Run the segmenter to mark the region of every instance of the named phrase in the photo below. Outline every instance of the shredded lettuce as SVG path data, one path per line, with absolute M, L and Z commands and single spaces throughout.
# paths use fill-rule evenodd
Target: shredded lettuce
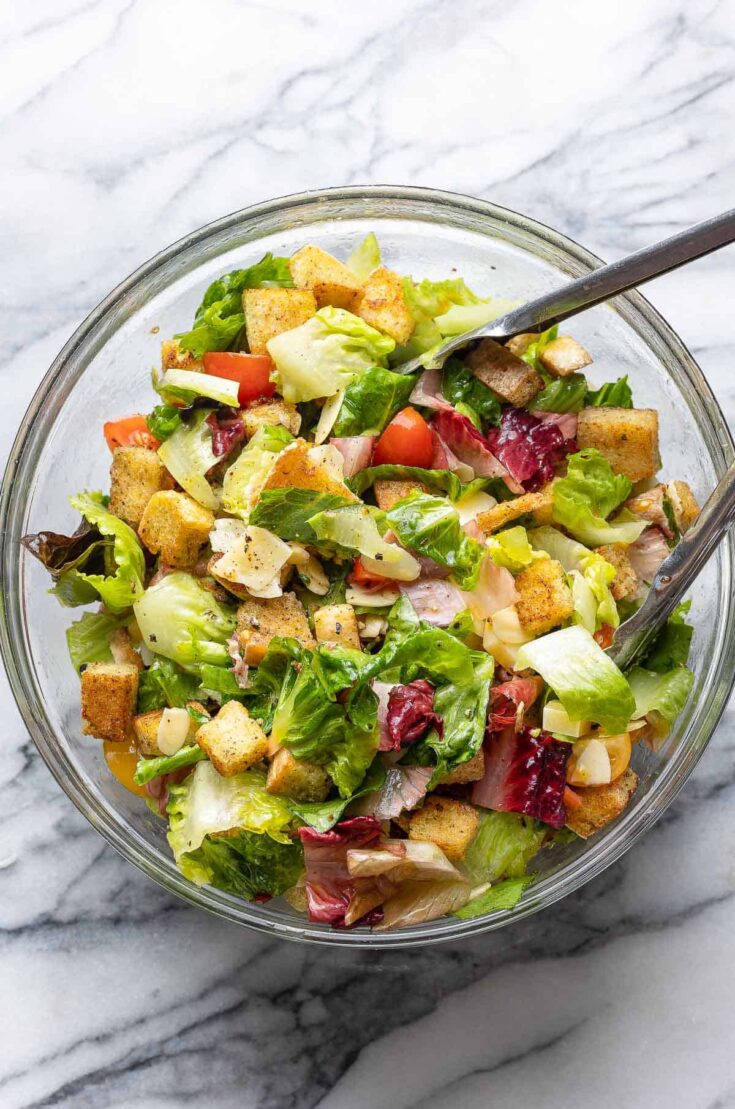
M 111 661 L 110 639 L 114 632 L 123 626 L 126 618 L 102 613 L 85 613 L 80 619 L 72 623 L 66 630 L 67 644 L 72 663 L 77 671 L 91 662 L 99 661 L 104 662 Z
M 456 583 L 464 590 L 472 590 L 476 585 L 484 552 L 483 546 L 463 531 L 458 511 L 444 498 L 413 491 L 410 495 L 397 503 L 386 515 L 389 525 L 404 545 L 422 555 L 428 556 L 449 569 Z
M 548 833 L 549 828 L 519 813 L 482 811 L 478 830 L 465 855 L 461 864 L 475 886 L 485 882 L 495 882 L 501 878 L 517 878 L 525 876 L 527 865 L 540 848 Z
M 542 676 L 561 702 L 571 721 L 586 720 L 601 724 L 610 734 L 622 733 L 635 712 L 635 703 L 626 679 L 608 655 L 600 648 L 589 631 L 580 626 L 572 626 L 548 634 L 522 646 L 518 652 L 515 669 L 520 670 L 530 668 Z
M 235 462 L 227 469 L 223 480 L 222 500 L 225 511 L 249 521 L 252 508 L 269 474 L 277 454 L 294 441 L 289 431 L 280 425 L 261 427 L 250 440 Z
M 211 428 L 207 425 L 206 420 L 210 410 L 204 408 L 194 413 L 189 423 L 182 423 L 160 446 L 158 452 L 160 459 L 177 482 L 194 499 L 209 510 L 216 510 L 219 506 L 218 497 L 206 478 L 206 474 L 219 461 L 213 452 Z
M 364 434 L 380 434 L 400 409 L 407 404 L 416 380 L 416 375 L 402 375 L 379 366 L 372 366 L 351 381 L 344 393 L 340 409 L 332 431 L 335 436 L 346 437 Z
M 131 527 L 108 511 L 102 493 L 82 493 L 70 498 L 71 505 L 80 512 L 89 523 L 96 527 L 103 537 L 113 537 L 112 560 L 115 569 L 106 574 L 87 573 L 77 569 L 69 571 L 77 581 L 94 590 L 111 613 L 120 613 L 129 608 L 142 593 L 145 570 L 145 561 L 143 551 L 137 536 Z
M 320 397 L 330 397 L 347 388 L 353 379 L 371 366 L 382 365 L 395 346 L 394 341 L 346 310 L 332 307 L 324 307 L 304 323 L 271 339 L 267 345 L 276 367 L 276 378 L 279 391 L 287 402 L 295 403 L 307 401 Z
M 435 318 L 435 322 L 443 337 L 449 337 L 473 330 L 499 318 L 517 306 L 517 302 L 513 300 L 495 297 L 484 299 L 472 304 L 454 304 L 445 312 Z
M 367 278 L 371 272 L 381 264 L 381 253 L 378 241 L 374 233 L 370 232 L 358 246 L 352 251 L 347 260 L 346 265 L 359 279 L 363 280 Z
M 626 476 L 614 474 L 609 462 L 594 448 L 587 448 L 568 457 L 567 475 L 554 481 L 552 514 L 555 521 L 563 526 L 576 538 L 589 547 L 619 542 L 627 544 L 634 542 L 648 524 L 624 509 L 615 520 L 608 522 L 606 517 L 631 494 L 632 484 Z
M 532 548 L 525 528 L 519 525 L 501 531 L 489 537 L 486 542 L 487 547 L 493 560 L 498 566 L 503 567 L 515 573 L 519 572 L 540 559 L 548 557 L 545 551 Z
M 236 622 L 234 611 L 222 605 L 191 575 L 182 571 L 175 571 L 165 576 L 156 584 L 148 588 L 134 606 L 135 616 L 145 645 L 154 653 L 171 659 L 188 669 L 194 669 L 201 663 L 228 665 L 229 657 L 225 644 L 234 631 Z

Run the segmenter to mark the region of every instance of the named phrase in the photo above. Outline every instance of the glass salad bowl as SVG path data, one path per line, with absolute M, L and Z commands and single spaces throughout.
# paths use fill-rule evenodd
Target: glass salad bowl
M 450 917 L 395 932 L 337 931 L 309 922 L 281 899 L 260 906 L 215 889 L 193 885 L 178 872 L 166 843 L 164 823 L 121 786 L 104 765 L 102 743 L 81 734 L 78 679 L 69 661 L 64 632 L 74 615 L 49 596 L 47 572 L 19 546 L 22 534 L 48 529 L 69 533 L 78 523 L 67 499 L 72 492 L 106 487 L 110 458 L 100 432 L 105 419 L 151 408 L 150 370 L 159 358 L 160 340 L 186 328 L 208 282 L 223 272 L 251 264 L 267 251 L 286 256 L 310 241 L 343 258 L 370 229 L 377 233 L 387 264 L 421 279 L 462 275 L 479 294 L 525 299 L 598 265 L 598 259 L 561 234 L 512 211 L 472 198 L 419 188 L 356 187 L 301 194 L 257 205 L 210 224 L 158 254 L 109 294 L 78 329 L 52 364 L 21 423 L 2 486 L 0 532 L 3 603 L 0 646 L 19 709 L 43 758 L 74 804 L 122 855 L 177 895 L 226 919 L 286 938 L 328 944 L 374 948 L 438 942 L 500 928 L 552 904 L 610 866 L 664 812 L 688 777 L 709 740 L 726 703 L 735 670 L 732 581 L 733 539 L 724 542 L 699 579 L 692 604 L 694 691 L 665 746 L 656 754 L 638 744 L 633 762 L 641 783 L 624 815 L 595 837 L 542 850 L 536 863 L 537 877 L 514 909 L 464 921 Z M 674 332 L 639 293 L 631 293 L 583 315 L 568 328 L 595 357 L 589 375 L 594 385 L 629 372 L 637 405 L 659 409 L 663 474 L 688 481 L 701 501 L 733 458 L 733 443 L 719 407 L 701 371 Z

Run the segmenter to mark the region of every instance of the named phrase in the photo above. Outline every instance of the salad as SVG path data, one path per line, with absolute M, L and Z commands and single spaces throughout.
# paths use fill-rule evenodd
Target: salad
M 693 678 L 687 664 L 692 631 L 681 605 L 638 665 L 623 674 L 605 652 L 619 623 L 641 604 L 658 567 L 698 514 L 697 502 L 683 480 L 659 480 L 658 413 L 635 406 L 627 376 L 594 387 L 585 373 L 593 359 L 577 341 L 555 329 L 498 344 L 488 338 L 438 371 L 431 362 L 437 344 L 508 311 L 510 301 L 473 294 L 462 279 L 416 280 L 385 266 L 372 233 L 342 262 L 315 245 L 223 275 L 206 289 L 190 329 L 164 342 L 149 413 L 115 415 L 102 429 L 111 453 L 109 492 L 79 491 L 70 500 L 81 521 L 72 535 L 42 531 L 23 542 L 48 568 L 59 603 L 88 609 L 66 631 L 71 662 L 80 675 L 82 733 L 99 741 L 110 772 L 166 823 L 169 846 L 183 876 L 259 903 L 282 897 L 311 920 L 339 928 L 399 929 L 450 914 L 465 919 L 514 906 L 554 843 L 595 834 L 622 813 L 638 785 L 631 763 L 637 743 L 659 748 L 690 694 Z M 401 364 L 419 356 L 426 370 L 402 375 Z

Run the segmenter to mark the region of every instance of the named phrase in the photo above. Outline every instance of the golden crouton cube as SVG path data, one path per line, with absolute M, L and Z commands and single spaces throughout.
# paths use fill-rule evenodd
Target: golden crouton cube
M 449 785 L 459 785 L 480 780 L 484 777 L 485 771 L 485 759 L 482 747 L 473 758 L 460 765 L 450 772 L 442 779 L 440 784 L 444 786 Z
M 111 485 L 109 511 L 134 528 L 138 527 L 148 502 L 155 493 L 170 488 L 171 479 L 156 451 L 136 446 L 126 446 L 115 448 L 110 471 Z
M 610 463 L 614 471 L 625 475 L 633 482 L 653 477 L 660 466 L 658 443 L 658 412 L 652 409 L 631 409 L 607 407 L 589 407 L 581 410 L 578 417 L 577 440 L 580 449 L 591 447 L 596 448 Z
M 449 860 L 454 862 L 461 860 L 478 830 L 480 819 L 478 811 L 469 803 L 460 800 L 430 794 L 427 798 L 422 808 L 411 814 L 408 830 L 409 838 L 413 840 L 421 840 L 433 842 L 441 849 Z
M 244 659 L 250 665 L 257 666 L 264 656 L 272 639 L 279 636 L 296 639 L 303 647 L 312 649 L 315 645 L 305 609 L 294 593 L 288 592 L 279 597 L 270 599 L 249 598 L 237 608 L 237 632 Z
M 551 525 L 553 521 L 553 482 L 549 482 L 541 491 L 523 494 L 510 500 L 499 503 L 492 508 L 478 514 L 476 518 L 476 525 L 486 534 L 490 534 L 502 528 L 512 521 L 527 515 L 531 517 L 535 526 Z
M 212 720 L 200 726 L 195 734 L 195 740 L 208 757 L 219 774 L 226 777 L 234 776 L 248 769 L 263 759 L 268 751 L 268 740 L 259 723 L 249 716 L 247 709 L 238 701 L 232 700 L 223 705 Z
M 254 354 L 268 354 L 267 345 L 269 340 L 282 333 L 298 327 L 315 314 L 317 307 L 313 293 L 307 290 L 284 288 L 263 288 L 261 289 L 246 289 L 243 293 L 243 303 L 247 339 L 250 352 Z
M 319 802 L 325 800 L 331 787 L 331 779 L 323 767 L 307 761 L 295 758 L 287 748 L 282 747 L 275 754 L 270 764 L 266 785 L 266 790 L 271 793 L 280 794 L 301 802 Z
M 407 343 L 414 329 L 415 323 L 405 299 L 403 288 L 403 279 L 400 275 L 380 265 L 368 277 L 364 285 L 363 295 L 355 311 L 367 324 L 389 335 L 400 345 Z
M 158 746 L 158 730 L 163 714 L 163 708 L 136 715 L 133 720 L 133 728 L 136 744 L 140 754 L 146 757 L 158 757 L 163 754 Z M 186 741 L 187 744 L 193 743 L 200 724 L 192 716 L 190 719 L 189 730 Z M 198 714 L 209 715 L 201 703 L 193 701 L 187 704 L 187 708 L 196 710 Z
M 313 293 L 318 307 L 333 306 L 354 312 L 363 294 L 363 284 L 355 274 L 343 263 L 327 252 L 316 246 L 307 245 L 295 253 L 291 258 L 289 263 L 294 285 L 299 289 L 307 289 Z
M 526 351 L 530 345 L 539 339 L 539 335 L 534 333 L 523 333 L 509 339 L 504 345 L 512 353 L 520 358 Z
M 340 646 L 360 650 L 361 646 L 356 614 L 352 604 L 337 604 L 321 607 L 314 611 L 314 624 L 317 642 L 329 646 Z
M 632 769 L 628 768 L 620 777 L 608 784 L 573 789 L 582 803 L 578 805 L 566 804 L 566 825 L 581 837 L 585 839 L 608 824 L 623 812 L 638 785 L 638 777 Z
M 520 622 L 524 630 L 534 636 L 541 635 L 571 618 L 574 610 L 572 593 L 566 581 L 566 575 L 560 562 L 552 559 L 540 559 L 522 571 L 515 579 L 516 589 L 519 595 L 516 607 Z
M 615 543 L 596 548 L 596 553 L 600 555 L 615 568 L 616 575 L 610 587 L 613 597 L 616 601 L 624 599 L 633 598 L 638 592 L 638 579 L 628 556 L 626 548 L 623 544 Z
M 543 379 L 534 369 L 519 358 L 508 348 L 490 339 L 484 339 L 466 356 L 465 360 L 477 378 L 492 390 L 503 400 L 517 406 L 527 405 L 545 385 Z
M 279 488 L 294 488 L 309 489 L 319 492 L 336 494 L 351 502 L 359 500 L 338 477 L 334 475 L 324 463 L 322 456 L 323 449 L 303 440 L 298 440 L 286 448 L 277 456 L 264 485 L 264 490 Z
M 679 530 L 683 534 L 690 528 L 697 518 L 700 511 L 698 503 L 687 482 L 681 481 L 672 481 L 666 484 L 665 492 L 674 515 L 675 522 Z
M 570 336 L 562 335 L 549 342 L 539 355 L 540 362 L 547 371 L 557 377 L 565 377 L 582 369 L 592 363 L 592 358 L 583 346 Z
M 188 351 L 182 350 L 178 339 L 170 339 L 164 341 L 161 346 L 161 360 L 163 372 L 170 369 L 198 371 L 203 372 L 203 362 Z
M 202 546 L 207 542 L 214 523 L 214 515 L 184 492 L 164 491 L 153 495 L 147 505 L 139 526 L 139 534 L 142 541 L 151 552 L 160 555 L 162 562 L 169 566 L 180 569 L 192 569 L 196 563 Z
M 111 741 L 123 741 L 128 739 L 138 692 L 139 670 L 135 665 L 126 663 L 91 662 L 81 673 L 81 711 L 84 734 Z
M 250 439 L 261 427 L 283 425 L 293 435 L 297 435 L 301 425 L 301 417 L 295 405 L 286 402 L 279 397 L 254 404 L 245 409 L 241 410 L 240 414 L 247 439 Z
M 374 484 L 374 491 L 376 503 L 381 510 L 388 512 L 400 501 L 407 497 L 412 491 L 426 492 L 427 488 L 424 484 L 416 481 L 378 480 Z

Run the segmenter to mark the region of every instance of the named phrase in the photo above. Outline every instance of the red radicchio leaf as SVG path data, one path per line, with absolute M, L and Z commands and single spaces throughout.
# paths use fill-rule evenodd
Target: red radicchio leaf
M 245 429 L 238 410 L 233 408 L 223 408 L 209 414 L 205 421 L 212 431 L 212 453 L 218 458 L 226 456 L 245 436 Z
M 557 829 L 565 824 L 564 792 L 566 785 L 566 765 L 571 753 L 572 745 L 554 740 L 552 736 L 538 729 L 523 728 L 517 733 L 509 726 L 501 732 L 491 734 L 485 742 L 485 775 L 473 788 L 471 796 L 473 803 L 498 811 L 518 812 L 540 820 Z
M 346 856 L 348 848 L 373 845 L 380 837 L 382 831 L 380 822 L 371 816 L 362 816 L 339 822 L 330 832 L 320 833 L 309 827 L 299 828 L 299 834 L 304 850 L 306 889 L 309 921 L 326 923 L 336 927 L 345 927 L 345 915 L 355 891 L 355 883 L 347 868 Z M 354 924 L 376 923 L 381 917 L 369 920 L 375 910 L 371 912 Z
M 395 685 L 389 693 L 386 726 L 387 736 L 382 738 L 378 750 L 383 751 L 400 750 L 401 746 L 419 739 L 431 726 L 435 727 L 440 736 L 443 735 L 443 721 L 434 711 L 434 688 L 424 679 L 418 679 L 406 685 Z
M 442 441 L 459 460 L 472 468 L 478 477 L 499 477 L 504 479 L 513 492 L 521 491 L 510 475 L 508 470 L 492 449 L 492 445 L 475 427 L 469 419 L 453 409 L 442 409 L 435 414 L 433 421 L 433 427 Z
M 526 491 L 537 490 L 550 481 L 554 475 L 554 465 L 577 449 L 576 439 L 565 438 L 558 424 L 553 422 L 543 422 L 527 410 L 506 406 L 503 410 L 500 426 L 489 430 L 487 439 L 490 447 L 515 480 L 521 483 Z

